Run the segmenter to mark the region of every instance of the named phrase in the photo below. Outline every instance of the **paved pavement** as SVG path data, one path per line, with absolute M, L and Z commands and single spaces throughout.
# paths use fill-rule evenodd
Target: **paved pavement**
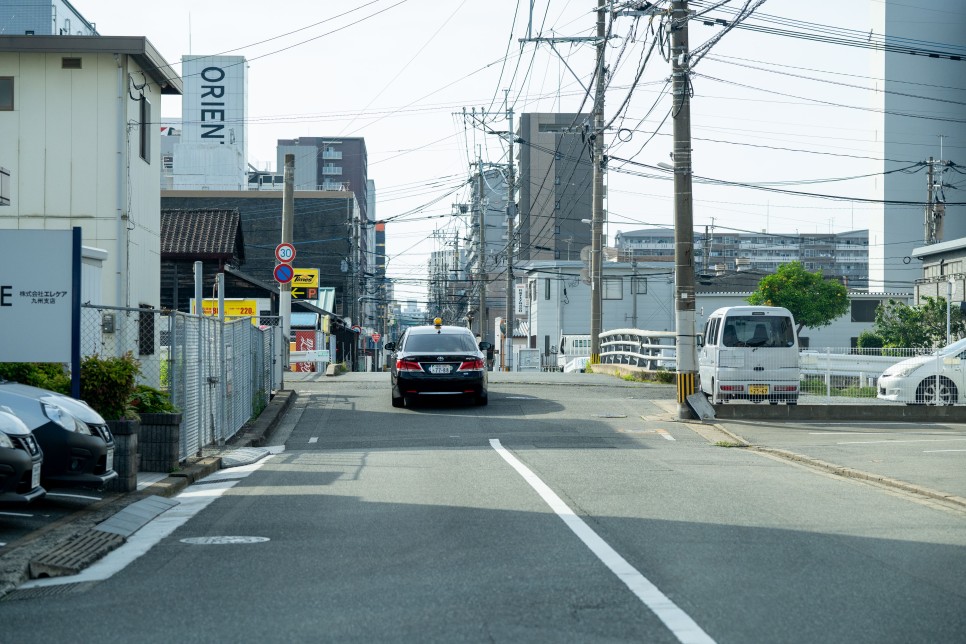
M 936 459 L 962 459 L 966 453 L 966 426 L 937 424 L 923 425 L 897 424 L 875 432 L 867 427 L 856 432 L 853 425 L 827 423 L 791 423 L 726 421 L 719 423 L 704 423 L 679 420 L 673 385 L 654 385 L 645 387 L 602 374 L 554 374 L 552 384 L 587 385 L 606 379 L 611 387 L 634 387 L 634 399 L 628 401 L 646 422 L 681 423 L 711 442 L 752 449 L 834 474 L 854 478 L 940 502 L 966 512 L 966 467 L 956 470 L 963 473 L 953 477 L 936 475 L 938 470 L 922 469 L 917 461 L 893 457 L 895 452 L 915 445 L 936 454 Z M 268 455 L 268 451 L 261 448 L 297 396 L 291 388 L 276 395 L 263 413 L 223 448 L 206 449 L 201 458 L 193 459 L 175 475 L 139 473 L 137 492 L 109 496 L 87 508 L 7 545 L 0 553 L 0 598 L 29 578 L 30 561 L 40 561 L 51 553 L 62 553 L 67 545 L 93 530 L 117 535 L 150 518 L 150 512 L 163 512 L 166 506 L 158 497 L 174 497 L 188 486 L 220 468 L 248 464 Z M 526 383 L 551 384 L 539 374 L 494 372 L 490 377 L 492 383 Z M 292 374 L 286 374 L 286 387 L 295 388 L 299 382 L 320 382 L 328 378 L 322 374 Z M 119 545 L 115 540 L 105 540 L 91 562 Z M 884 450 L 893 456 L 888 459 L 871 458 L 869 450 Z M 388 377 L 384 374 L 366 374 L 365 378 Z

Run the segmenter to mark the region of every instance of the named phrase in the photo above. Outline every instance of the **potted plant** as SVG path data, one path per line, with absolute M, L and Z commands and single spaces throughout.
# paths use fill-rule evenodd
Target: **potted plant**
M 129 401 L 130 407 L 140 416 L 140 433 L 139 446 L 141 471 L 170 472 L 177 468 L 180 462 L 180 442 L 182 414 L 171 402 L 167 393 L 146 385 L 138 384 Z

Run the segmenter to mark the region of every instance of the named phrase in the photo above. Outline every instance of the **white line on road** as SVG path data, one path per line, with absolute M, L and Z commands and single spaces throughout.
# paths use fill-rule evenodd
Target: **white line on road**
M 654 431 L 660 435 L 667 440 L 674 441 L 676 440 L 669 432 L 663 429 L 657 429 Z
M 234 480 L 226 479 L 210 484 L 189 486 L 185 491 L 175 497 L 179 504 L 167 510 L 131 535 L 125 543 L 77 575 L 60 577 L 36 579 L 27 582 L 18 587 L 23 589 L 92 581 L 101 581 L 109 578 L 146 553 L 158 543 L 238 483 L 239 479 L 257 470 L 270 459 L 264 458 L 253 464 L 216 472 L 202 481 L 207 481 L 223 472 L 229 472 L 238 477 Z
M 950 449 L 948 450 L 924 450 L 923 454 L 924 453 L 933 453 L 954 452 L 966 452 L 966 450 L 956 449 Z
M 839 442 L 838 445 L 855 444 L 866 444 L 889 443 L 907 443 L 930 442 L 947 442 L 966 441 L 966 438 L 950 438 L 946 439 L 930 439 L 908 440 L 897 440 L 889 441 L 891 440 L 875 441 L 861 441 Z
M 308 443 L 310 444 L 317 443 L 319 439 L 318 437 L 310 437 Z
M 694 620 L 676 605 L 651 582 L 632 566 L 569 508 L 552 489 L 504 447 L 498 439 L 490 439 L 491 446 L 510 466 L 514 468 L 576 535 L 669 629 L 681 643 L 714 643 L 713 639 L 703 631 Z
M 34 514 L 25 513 L 9 512 L 0 512 L 0 516 L 7 516 L 20 517 L 33 518 Z

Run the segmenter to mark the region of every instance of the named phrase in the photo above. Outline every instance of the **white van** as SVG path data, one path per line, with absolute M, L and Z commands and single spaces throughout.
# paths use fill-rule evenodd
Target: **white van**
M 563 334 L 560 339 L 557 357 L 558 364 L 558 368 L 564 371 L 573 370 L 583 370 L 586 363 L 586 359 L 589 359 L 591 344 L 589 335 Z
M 792 314 L 786 308 L 762 306 L 737 306 L 718 309 L 711 314 L 706 325 L 698 358 L 701 389 L 715 404 L 734 399 L 744 399 L 759 402 L 797 404 L 800 390 L 799 348 Z

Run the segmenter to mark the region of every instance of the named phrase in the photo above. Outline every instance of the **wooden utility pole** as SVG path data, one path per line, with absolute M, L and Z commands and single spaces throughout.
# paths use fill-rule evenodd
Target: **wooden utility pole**
M 675 305 L 678 417 L 682 419 L 695 418 L 685 399 L 696 391 L 695 286 L 693 254 L 693 215 L 690 104 L 690 68 L 688 34 L 689 12 L 687 0 L 673 0 L 671 14 L 671 38 L 673 105 L 672 109 L 673 125 L 674 196 L 675 225 Z

